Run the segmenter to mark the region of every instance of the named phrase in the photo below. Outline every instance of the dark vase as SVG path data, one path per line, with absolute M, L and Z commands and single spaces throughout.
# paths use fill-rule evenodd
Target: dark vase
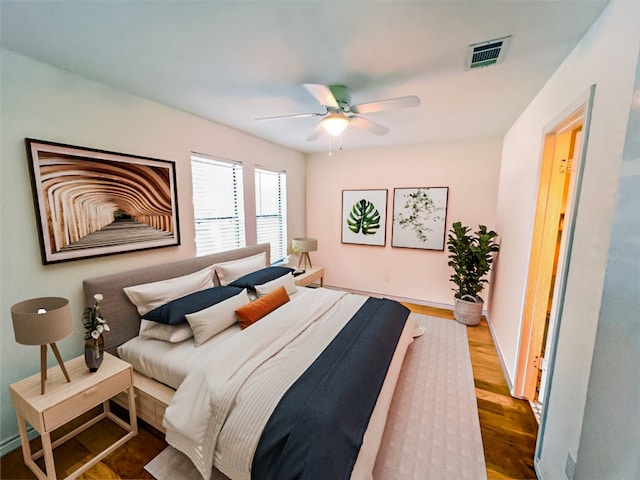
M 104 340 L 102 336 L 99 336 L 98 339 L 91 338 L 85 341 L 85 347 L 84 352 L 85 362 L 91 373 L 92 372 L 96 372 L 100 366 L 103 360 L 104 354 Z

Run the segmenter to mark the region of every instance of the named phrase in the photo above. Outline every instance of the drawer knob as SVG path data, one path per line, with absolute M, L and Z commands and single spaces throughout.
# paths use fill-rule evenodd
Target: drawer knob
M 88 396 L 92 395 L 96 393 L 98 389 L 97 385 L 96 387 L 91 388 L 87 390 L 84 392 L 84 396 Z

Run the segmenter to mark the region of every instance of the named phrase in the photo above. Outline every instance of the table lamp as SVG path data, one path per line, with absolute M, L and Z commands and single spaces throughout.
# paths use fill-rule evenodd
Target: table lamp
M 11 308 L 11 312 L 16 343 L 27 345 L 40 345 L 41 351 L 41 394 L 45 394 L 45 382 L 47 375 L 47 345 L 50 345 L 67 381 L 71 381 L 55 342 L 68 336 L 72 331 L 72 323 L 69 302 L 66 298 L 54 297 L 44 297 L 24 301 L 16 304 Z
M 309 268 L 313 268 L 309 255 L 309 252 L 316 251 L 317 249 L 317 239 L 311 238 L 294 238 L 292 241 L 292 245 L 293 249 L 301 252 L 298 264 L 298 268 L 301 268 L 301 264 L 304 260 L 305 270 L 306 268 L 307 261 Z

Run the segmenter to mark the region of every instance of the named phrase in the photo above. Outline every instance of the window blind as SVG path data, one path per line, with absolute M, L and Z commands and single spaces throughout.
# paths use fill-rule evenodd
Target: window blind
M 286 172 L 257 167 L 255 171 L 256 205 L 256 226 L 258 243 L 270 243 L 271 257 L 271 263 L 277 263 L 286 259 L 287 253 L 286 177 Z
M 215 159 L 200 155 L 192 154 L 191 158 L 194 214 L 196 249 L 197 256 L 209 254 L 246 246 L 245 231 L 244 206 L 242 167 L 240 163 L 227 160 Z

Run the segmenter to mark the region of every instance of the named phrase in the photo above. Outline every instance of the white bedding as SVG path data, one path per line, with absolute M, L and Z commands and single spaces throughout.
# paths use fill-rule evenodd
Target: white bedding
M 189 372 L 199 365 L 205 364 L 213 351 L 222 343 L 241 331 L 239 325 L 235 324 L 216 335 L 202 345 L 196 348 L 194 344 L 194 339 L 190 338 L 178 343 L 173 343 L 146 337 L 138 336 L 119 346 L 117 350 L 119 356 L 133 366 L 134 370 L 171 387 L 177 389 Z M 292 300 L 303 295 L 311 289 L 298 288 L 296 293 L 290 295 Z
M 133 365 L 136 370 L 175 388 L 180 387 L 166 412 L 165 421 L 168 442 L 189 456 L 204 477 L 208 480 L 213 465 L 233 479 L 249 479 L 252 460 L 262 430 L 282 394 L 316 358 L 365 301 L 367 297 L 323 289 L 300 289 L 293 300 L 242 332 L 237 326 L 231 327 L 196 349 L 192 339 L 176 344 L 150 339 L 134 338 L 119 348 L 118 353 Z M 360 455 L 353 471 L 352 479 L 369 479 L 382 435 L 389 405 L 414 326 L 410 320 L 406 327 L 366 433 Z M 285 352 L 274 361 L 264 361 L 279 351 Z
M 224 474 L 234 479 L 250 479 L 250 466 L 259 435 L 282 394 L 330 342 L 367 298 L 332 290 L 316 289 L 293 302 L 289 302 L 221 345 L 214 353 L 214 363 L 222 363 L 222 368 L 213 370 L 200 368 L 190 372 L 165 412 L 164 422 L 167 442 L 188 456 L 205 479 L 209 479 L 213 464 Z M 226 433 L 237 441 L 224 442 Z
M 240 332 L 240 327 L 236 324 L 218 334 L 198 348 L 195 347 L 193 337 L 178 343 L 172 343 L 141 336 L 135 337 L 124 344 L 118 347 L 117 351 L 119 356 L 133 366 L 134 370 L 171 387 L 177 389 L 194 365 L 202 364 L 210 353 L 220 344 Z

